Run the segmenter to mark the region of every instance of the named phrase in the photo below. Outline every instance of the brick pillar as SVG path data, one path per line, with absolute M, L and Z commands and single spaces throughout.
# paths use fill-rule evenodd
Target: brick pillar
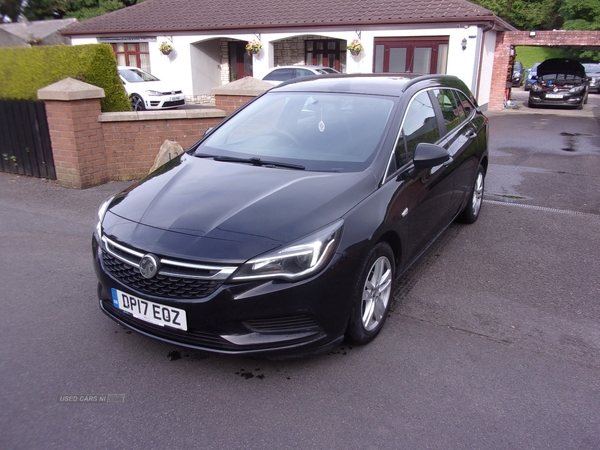
M 216 108 L 224 111 L 229 115 L 256 97 L 274 86 L 274 84 L 250 77 L 246 77 L 219 87 L 211 89 L 211 93 L 215 98 L 215 104 Z
M 95 86 L 74 79 L 68 78 L 54 84 L 38 90 L 38 98 L 45 101 L 49 129 L 58 183 L 64 187 L 81 189 L 105 183 L 109 180 L 102 128 L 98 118 L 101 113 L 100 99 L 104 97 L 104 90 Z
M 491 110 L 501 110 L 504 108 L 504 104 L 506 88 L 506 81 L 510 52 L 510 42 L 505 38 L 506 34 L 503 32 L 498 32 L 497 35 L 494 59 L 494 69 L 492 75 L 490 97 L 488 108 Z
M 256 96 L 230 95 L 225 95 L 215 94 L 215 104 L 216 108 L 225 111 L 227 115 L 231 114 L 254 98 Z

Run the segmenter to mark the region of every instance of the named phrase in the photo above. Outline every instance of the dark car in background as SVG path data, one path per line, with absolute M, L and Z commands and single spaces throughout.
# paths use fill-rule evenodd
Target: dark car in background
M 520 87 L 523 83 L 524 75 L 525 71 L 521 61 L 516 61 L 513 66 L 512 83 L 512 87 Z
M 592 93 L 596 93 L 600 92 L 600 63 L 583 63 L 584 68 L 587 76 L 589 80 L 588 92 Z
M 394 282 L 456 218 L 472 224 L 480 214 L 488 156 L 488 123 L 465 84 L 454 76 L 380 75 L 318 77 L 284 83 L 264 93 L 231 115 L 187 151 L 100 206 L 93 242 L 94 265 L 99 280 L 98 291 L 100 308 L 114 320 L 134 331 L 174 344 L 221 353 L 286 355 L 322 351 L 346 339 L 353 344 L 367 344 L 381 331 L 393 300 Z
M 338 74 L 338 71 L 330 67 L 314 65 L 292 65 L 288 66 L 279 66 L 272 69 L 261 79 L 264 81 L 268 81 L 276 84 L 298 78 L 308 77 L 317 75 Z
M 531 88 L 529 95 L 529 107 L 548 106 L 572 106 L 580 108 L 587 102 L 588 96 L 588 85 L 589 81 L 584 68 L 578 61 L 564 58 L 554 58 L 542 62 L 537 68 L 537 75 Z
M 537 62 L 533 64 L 533 65 L 530 69 L 526 70 L 527 75 L 526 75 L 524 83 L 524 88 L 525 92 L 530 90 L 535 78 L 537 78 L 537 68 L 541 62 Z

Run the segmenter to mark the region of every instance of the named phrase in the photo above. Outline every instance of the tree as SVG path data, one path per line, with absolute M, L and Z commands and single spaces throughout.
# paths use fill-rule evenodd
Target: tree
M 0 22 L 4 22 L 17 21 L 21 10 L 21 0 L 0 0 Z
M 558 12 L 564 17 L 564 29 L 571 30 L 600 30 L 600 2 L 597 0 L 562 0 L 562 4 Z
M 559 12 L 564 18 L 564 29 L 571 30 L 587 30 L 596 31 L 600 30 L 600 2 L 597 0 L 564 0 Z M 600 61 L 600 52 L 596 51 L 585 50 L 580 53 L 579 60 Z
M 76 18 L 79 20 L 83 20 L 139 3 L 145 0 L 27 0 L 24 4 L 22 11 L 23 15 L 29 20 L 40 20 L 70 18 Z
M 549 30 L 561 28 L 563 23 L 563 19 L 558 12 L 564 0 L 471 0 L 472 2 L 489 9 L 497 15 L 519 29 L 526 30 Z

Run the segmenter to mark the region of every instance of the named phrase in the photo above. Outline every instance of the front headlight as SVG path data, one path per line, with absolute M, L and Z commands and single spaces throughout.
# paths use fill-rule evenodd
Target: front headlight
M 585 85 L 579 85 L 581 86 L 576 86 L 570 89 L 569 92 L 572 93 L 577 93 L 581 92 L 585 89 Z
M 146 90 L 145 93 L 150 96 L 161 96 L 163 95 L 162 92 L 151 90 Z
M 97 239 L 100 244 L 101 238 L 102 222 L 110 204 L 115 196 L 113 196 L 103 202 L 98 210 L 97 215 L 95 228 L 95 232 Z
M 539 92 L 543 90 L 542 89 L 540 85 L 536 83 L 535 83 L 531 86 L 531 90 L 535 92 Z
M 271 278 L 281 278 L 289 280 L 296 280 L 310 276 L 325 267 L 330 260 L 338 246 L 344 222 L 340 220 L 302 239 L 284 247 L 252 259 L 243 264 L 232 276 L 233 281 L 242 281 Z

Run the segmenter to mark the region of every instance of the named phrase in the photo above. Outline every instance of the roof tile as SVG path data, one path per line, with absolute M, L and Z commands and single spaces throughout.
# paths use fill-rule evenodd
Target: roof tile
M 463 0 L 299 0 L 287 3 L 283 8 L 281 2 L 269 0 L 147 0 L 144 2 L 72 25 L 65 33 L 69 35 L 85 34 L 132 33 L 198 32 L 216 30 L 263 29 L 278 27 L 322 25 L 355 25 L 381 23 L 404 23 L 412 21 L 427 22 L 439 22 L 449 18 L 471 20 L 481 18 L 489 19 L 494 17 L 491 11 Z

